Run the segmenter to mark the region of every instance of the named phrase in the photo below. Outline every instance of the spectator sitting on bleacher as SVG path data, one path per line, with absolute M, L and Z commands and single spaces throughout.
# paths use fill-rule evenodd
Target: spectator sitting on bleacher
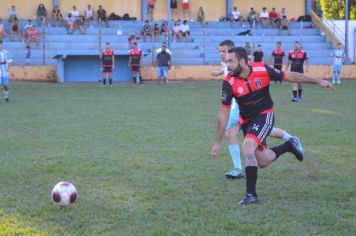
M 55 27 L 56 27 L 58 21 L 59 24 L 59 27 L 62 27 L 63 23 L 63 17 L 61 12 L 58 6 L 55 6 L 52 12 L 52 26 Z
M 0 19 L 0 40 L 2 40 L 5 36 L 6 38 L 6 33 L 4 25 L 1 18 Z
M 33 20 L 29 19 L 24 27 L 24 30 L 22 35 L 24 36 L 25 40 L 27 40 L 27 33 L 29 29 L 33 27 L 32 21 Z
M 287 15 L 285 8 L 282 8 L 280 14 L 279 13 L 280 19 L 284 19 L 283 18 L 284 15 L 288 20 Z
M 143 26 L 141 32 L 142 37 L 143 35 L 143 41 L 146 42 L 146 37 L 148 36 L 152 37 L 152 30 L 151 25 L 150 25 L 148 20 L 145 20 L 145 24 Z
M 94 11 L 91 6 L 90 3 L 87 7 L 87 8 L 85 12 L 85 18 L 87 22 L 88 26 L 91 26 L 90 21 L 94 20 Z
M 86 34 L 86 24 L 85 17 L 82 15 L 80 15 L 78 21 L 77 20 L 78 27 L 80 31 L 80 34 Z
M 187 20 L 184 20 L 182 25 L 180 25 L 181 37 L 185 37 L 187 42 L 191 41 L 190 40 L 189 38 L 190 36 L 190 27 Z
M 12 5 L 10 10 L 9 11 L 9 22 L 12 22 L 16 17 L 17 19 L 17 14 L 16 7 L 13 5 Z
M 172 31 L 173 37 L 173 41 L 176 42 L 176 41 L 180 42 L 181 40 L 181 35 L 180 26 L 178 20 L 174 22 L 174 25 Z
M 137 42 L 137 38 L 135 34 L 136 33 L 131 33 L 128 37 L 129 50 L 131 50 L 133 48 L 133 44 Z
M 288 28 L 288 23 L 289 23 L 287 18 L 285 17 L 287 16 L 283 16 L 282 20 L 281 21 L 280 30 L 279 34 L 282 35 L 282 31 L 285 30 L 289 33 L 287 34 L 290 35 L 289 26 Z
M 153 28 L 153 32 L 154 42 L 158 42 L 159 41 L 160 33 L 160 28 L 158 24 L 159 23 L 155 23 Z
M 73 6 L 72 10 L 70 12 L 75 21 L 78 21 L 79 19 L 80 14 L 76 7 L 77 6 Z
M 14 39 L 14 35 L 18 35 L 17 36 L 18 41 L 21 41 L 22 35 L 20 28 L 20 24 L 19 24 L 16 16 L 12 21 L 10 28 L 10 40 L 13 41 Z
M 36 26 L 32 26 L 32 27 L 28 29 L 27 34 L 27 45 L 31 46 L 30 45 L 31 42 L 35 42 L 36 43 L 36 47 L 38 50 L 39 46 L 39 33 L 35 27 Z
M 203 26 L 206 24 L 205 19 L 205 14 L 203 8 L 204 7 L 199 7 L 198 13 L 197 16 L 197 21 L 201 23 L 202 27 Z
M 160 33 L 160 35 L 164 36 L 166 39 L 168 35 L 168 22 L 166 21 L 164 21 L 161 26 Z
M 250 11 L 247 18 L 249 23 L 250 23 L 250 28 L 254 28 L 253 29 L 256 27 L 257 15 L 257 14 L 253 7 L 249 9 L 251 10 Z
M 77 21 L 76 23 L 75 19 L 69 11 L 66 21 L 67 21 L 66 30 L 67 28 L 67 34 L 73 34 L 75 29 L 77 28 Z
M 263 55 L 264 55 L 262 50 L 262 46 L 259 44 L 258 43 L 257 49 L 253 54 L 253 61 L 256 62 L 262 62 L 263 60 Z
M 42 26 L 43 22 L 47 27 L 48 25 L 48 13 L 44 5 L 44 4 L 40 3 L 38 7 L 36 12 L 37 18 L 37 24 L 40 26 Z
M 269 17 L 270 23 L 273 29 L 275 24 L 276 26 L 277 24 L 277 28 L 279 28 L 280 18 L 279 19 L 278 14 L 275 10 L 275 8 L 272 8 L 272 10 L 269 14 Z
M 263 7 L 262 12 L 260 12 L 259 19 L 260 17 L 260 22 L 263 29 L 267 28 L 267 24 L 269 17 L 269 13 L 267 11 L 266 7 Z
M 231 27 L 234 27 L 235 23 L 238 22 L 239 22 L 241 27 L 243 27 L 243 17 L 242 17 L 240 12 L 238 8 L 235 6 L 234 5 L 233 11 L 231 13 L 231 20 L 232 24 Z
M 100 27 L 103 20 L 104 21 L 105 21 L 107 27 L 109 27 L 107 19 L 106 12 L 103 8 L 102 5 L 99 5 L 99 9 L 97 11 L 97 16 Z

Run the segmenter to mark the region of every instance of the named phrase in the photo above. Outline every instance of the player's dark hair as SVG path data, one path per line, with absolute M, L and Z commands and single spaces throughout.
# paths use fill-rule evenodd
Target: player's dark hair
M 235 55 L 237 58 L 238 59 L 244 59 L 246 63 L 248 63 L 248 59 L 247 50 L 246 52 L 245 48 L 241 47 L 235 47 L 230 49 L 229 48 L 228 53 L 235 53 Z
M 228 46 L 226 47 L 231 48 L 235 47 L 234 42 L 230 40 L 226 40 L 222 41 L 219 45 L 220 46 Z
M 276 43 L 281 45 L 282 43 L 279 41 Z

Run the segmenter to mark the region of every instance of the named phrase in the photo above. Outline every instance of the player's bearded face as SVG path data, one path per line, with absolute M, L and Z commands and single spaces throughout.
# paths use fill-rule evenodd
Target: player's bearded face
M 229 69 L 234 77 L 239 77 L 239 76 L 243 69 L 240 63 L 240 60 L 238 60 L 234 53 L 229 53 L 227 56 L 227 64 Z

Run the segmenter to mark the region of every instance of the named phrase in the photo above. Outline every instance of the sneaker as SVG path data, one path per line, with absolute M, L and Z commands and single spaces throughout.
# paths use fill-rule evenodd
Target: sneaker
M 258 199 L 258 197 L 248 193 L 246 193 L 244 198 L 238 202 L 238 205 L 247 205 L 254 204 L 259 202 Z
M 9 98 L 5 98 L 5 102 L 9 102 Z
M 303 99 L 302 97 L 298 97 L 298 100 L 299 102 L 304 100 Z
M 297 137 L 292 137 L 287 141 L 290 142 L 292 144 L 292 148 L 291 153 L 293 153 L 295 156 L 297 160 L 302 161 L 303 161 L 304 155 L 304 150 L 302 146 L 302 145 Z
M 333 79 L 332 84 L 335 84 L 335 81 Z
M 225 177 L 229 179 L 235 179 L 244 177 L 244 174 L 242 170 L 237 168 L 229 172 L 225 173 Z
M 337 84 L 341 84 L 341 81 L 337 81 Z
M 293 102 L 298 102 L 299 101 L 298 97 L 294 97 L 290 100 Z

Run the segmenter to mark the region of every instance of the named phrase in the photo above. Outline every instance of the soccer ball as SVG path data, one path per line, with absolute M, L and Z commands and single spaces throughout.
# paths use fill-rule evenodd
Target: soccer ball
M 54 203 L 58 205 L 64 206 L 68 206 L 72 204 L 76 201 L 77 196 L 77 192 L 76 188 L 72 183 L 68 182 L 60 182 L 54 186 L 51 193 L 51 197 Z

